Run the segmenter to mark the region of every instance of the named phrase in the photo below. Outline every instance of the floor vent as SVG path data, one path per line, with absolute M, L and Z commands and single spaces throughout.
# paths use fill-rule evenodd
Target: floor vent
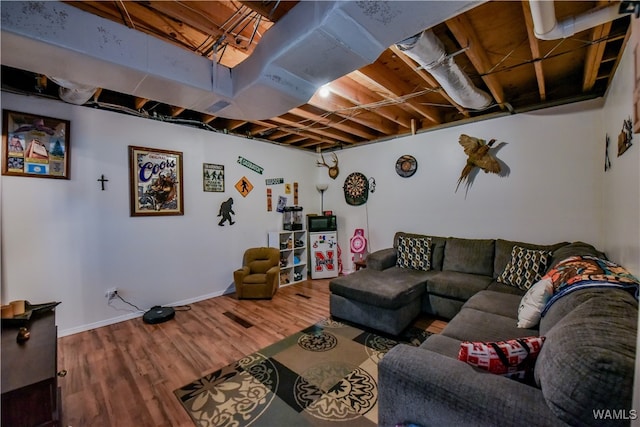
M 224 315 L 232 320 L 236 322 L 245 328 L 249 328 L 253 326 L 253 324 L 238 316 L 230 312 L 224 312 L 223 315 Z
M 307 299 L 311 299 L 311 297 L 300 293 L 296 293 L 295 295 L 296 295 L 303 298 Z

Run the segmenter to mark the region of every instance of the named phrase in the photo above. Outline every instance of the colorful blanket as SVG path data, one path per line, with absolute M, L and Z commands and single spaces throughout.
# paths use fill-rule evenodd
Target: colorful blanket
M 592 256 L 573 256 L 562 261 L 541 279 L 550 278 L 553 284 L 553 295 L 547 302 L 541 314 L 543 317 L 552 304 L 562 297 L 570 293 L 581 289 L 597 287 L 609 287 L 625 289 L 633 294 L 637 301 L 639 297 L 640 283 L 637 278 L 624 268 L 610 261 Z

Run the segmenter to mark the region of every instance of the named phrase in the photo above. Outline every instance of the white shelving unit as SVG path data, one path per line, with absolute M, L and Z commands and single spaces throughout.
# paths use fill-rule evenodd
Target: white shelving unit
M 279 249 L 280 253 L 280 285 L 287 285 L 303 281 L 307 279 L 307 251 L 306 246 L 307 238 L 307 234 L 306 230 L 295 230 L 293 231 L 277 231 L 268 233 L 268 245 Z

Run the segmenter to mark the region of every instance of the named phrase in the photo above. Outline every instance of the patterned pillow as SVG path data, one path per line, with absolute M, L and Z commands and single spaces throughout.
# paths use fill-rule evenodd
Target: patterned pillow
M 431 246 L 431 237 L 422 238 L 401 236 L 398 238 L 397 257 L 397 266 L 403 268 L 407 268 L 426 271 L 430 270 Z
M 511 259 L 507 264 L 503 272 L 498 276 L 497 281 L 504 284 L 516 287 L 523 290 L 528 290 L 532 285 L 540 280 L 544 274 L 551 260 L 552 252 L 541 250 L 528 249 L 515 245 L 511 253 Z

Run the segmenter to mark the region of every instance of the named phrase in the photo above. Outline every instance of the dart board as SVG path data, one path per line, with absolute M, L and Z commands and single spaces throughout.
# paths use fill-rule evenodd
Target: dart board
M 364 204 L 368 200 L 369 187 L 369 183 L 365 175 L 356 171 L 346 177 L 343 188 L 346 202 L 350 205 L 357 206 Z

